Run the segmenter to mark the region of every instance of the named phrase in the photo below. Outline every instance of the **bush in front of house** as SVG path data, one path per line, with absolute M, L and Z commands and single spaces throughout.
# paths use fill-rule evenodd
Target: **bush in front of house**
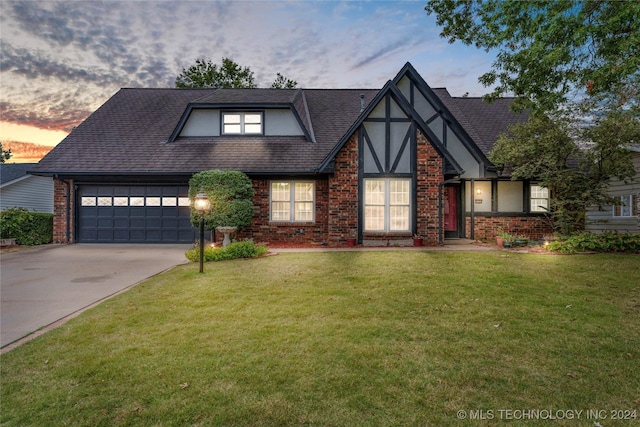
M 204 251 L 204 261 L 220 261 L 241 258 L 253 258 L 261 256 L 268 252 L 268 248 L 263 245 L 257 245 L 251 241 L 243 241 L 239 242 L 233 242 L 224 247 L 215 247 L 205 246 Z M 199 246 L 197 246 L 188 250 L 185 255 L 187 259 L 193 262 L 198 262 L 200 253 Z
M 205 229 L 210 230 L 220 226 L 236 227 L 240 229 L 251 224 L 253 216 L 253 200 L 254 192 L 251 180 L 244 172 L 228 170 L 205 170 L 193 175 L 189 182 L 189 196 L 192 202 L 191 221 L 194 227 L 199 227 L 199 215 L 193 208 L 193 200 L 200 190 L 204 191 L 208 196 L 211 206 L 210 210 L 205 215 Z
M 616 233 L 593 234 L 587 232 L 583 232 L 564 237 L 549 243 L 548 250 L 564 253 L 595 252 L 636 253 L 640 253 L 640 234 Z
M 38 245 L 51 243 L 53 239 L 53 215 L 44 213 L 30 212 L 24 208 L 12 208 L 7 210 L 0 212 L 0 238 L 6 239 L 11 238 L 15 239 L 17 244 L 22 245 Z

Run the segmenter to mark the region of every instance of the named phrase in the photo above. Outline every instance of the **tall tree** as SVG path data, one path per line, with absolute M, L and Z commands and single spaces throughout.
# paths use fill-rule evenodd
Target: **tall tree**
M 296 88 L 297 84 L 297 82 L 293 80 L 289 79 L 285 77 L 280 73 L 277 73 L 277 76 L 274 82 L 272 83 L 271 88 L 274 89 L 291 89 Z
M 195 64 L 186 69 L 183 69 L 176 79 L 175 83 L 176 87 L 183 88 L 257 88 L 254 78 L 254 74 L 249 67 L 242 67 L 229 58 L 223 58 L 220 65 L 214 64 L 212 61 L 203 59 L 196 59 Z M 275 89 L 290 89 L 296 87 L 297 82 L 285 77 L 279 72 L 271 87 Z
M 242 67 L 228 58 L 223 58 L 220 67 L 209 60 L 201 59 L 196 59 L 196 63 L 187 69 L 183 69 L 181 73 L 175 80 L 176 87 L 183 88 L 255 88 L 254 77 L 253 72 L 247 67 Z
M 601 105 L 605 104 L 612 108 L 638 106 L 638 90 L 640 83 L 640 2 L 613 0 L 535 0 L 521 1 L 481 0 L 430 0 L 425 8 L 429 14 L 435 14 L 438 25 L 443 27 L 441 35 L 452 43 L 458 40 L 464 43 L 488 50 L 496 49 L 498 53 L 491 71 L 481 76 L 480 81 L 486 86 L 496 85 L 488 98 L 496 98 L 511 92 L 520 98 L 515 108 L 529 107 L 549 111 L 571 100 L 576 92 Z
M 513 125 L 507 133 L 499 137 L 489 157 L 495 165 L 507 165 L 512 168 L 511 175 L 513 179 L 525 179 L 538 180 L 540 184 L 550 190 L 550 214 L 557 230 L 567 234 L 582 228 L 585 208 L 594 205 L 610 204 L 614 201 L 607 193 L 607 183 L 610 178 L 626 179 L 635 176 L 635 171 L 628 153 L 625 148 L 633 144 L 640 144 L 640 122 L 620 112 L 596 118 L 591 127 L 573 129 L 571 123 L 561 119 L 553 120 L 544 114 L 533 114 L 529 122 Z M 576 140 L 581 141 L 580 145 L 576 144 Z

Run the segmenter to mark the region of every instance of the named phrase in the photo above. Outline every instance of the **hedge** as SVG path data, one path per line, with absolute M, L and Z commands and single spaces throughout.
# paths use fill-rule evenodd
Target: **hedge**
M 14 238 L 19 245 L 38 245 L 51 243 L 53 239 L 53 214 L 30 212 L 24 208 L 12 208 L 7 210 L 0 212 L 0 239 Z

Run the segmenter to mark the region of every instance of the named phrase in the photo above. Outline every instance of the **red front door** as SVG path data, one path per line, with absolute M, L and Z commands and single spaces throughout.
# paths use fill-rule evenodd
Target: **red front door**
M 445 192 L 444 215 L 444 229 L 447 234 L 452 235 L 458 232 L 457 196 L 457 187 L 449 186 L 444 188 Z

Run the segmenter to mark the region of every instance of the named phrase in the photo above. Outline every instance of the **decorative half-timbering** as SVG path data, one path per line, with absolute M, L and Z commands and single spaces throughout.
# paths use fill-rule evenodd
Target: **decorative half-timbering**
M 238 237 L 278 244 L 292 243 L 344 245 L 349 237 L 367 245 L 409 245 L 417 234 L 429 245 L 444 244 L 447 238 L 493 238 L 498 227 L 539 237 L 549 230 L 545 217 L 548 195 L 536 182 L 511 181 L 486 158 L 499 133 L 507 130 L 507 125 L 528 119 L 526 114 L 516 115 L 509 110 L 510 98 L 486 105 L 480 98 L 451 97 L 446 89 L 431 88 L 411 65 L 407 64 L 381 90 L 325 89 L 122 89 L 78 127 L 34 168 L 33 174 L 54 177 L 56 242 L 192 242 L 196 235 L 188 224 L 189 201 L 180 193 L 193 173 L 208 169 L 231 169 L 243 171 L 252 179 L 255 191 L 253 224 L 238 233 Z

